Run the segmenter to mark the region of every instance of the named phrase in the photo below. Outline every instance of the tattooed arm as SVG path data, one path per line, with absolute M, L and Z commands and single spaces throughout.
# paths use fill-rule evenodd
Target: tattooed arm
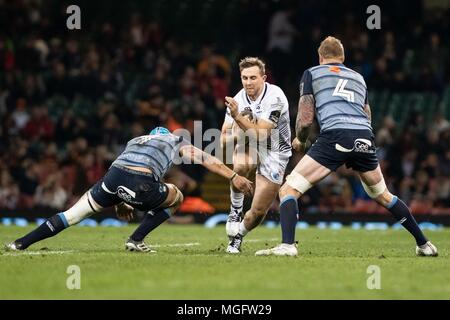
M 314 109 L 315 103 L 314 96 L 311 94 L 301 95 L 298 106 L 298 112 L 296 122 L 296 137 L 292 143 L 292 146 L 294 150 L 301 152 L 305 151 L 310 129 L 312 125 L 314 118 Z
M 301 143 L 306 143 L 309 133 L 311 127 L 314 119 L 314 110 L 315 102 L 313 94 L 308 94 L 300 97 L 298 108 L 298 112 L 296 122 L 296 136 Z
M 364 107 L 364 111 L 368 117 L 368 118 L 371 123 L 371 110 L 370 105 L 366 103 Z

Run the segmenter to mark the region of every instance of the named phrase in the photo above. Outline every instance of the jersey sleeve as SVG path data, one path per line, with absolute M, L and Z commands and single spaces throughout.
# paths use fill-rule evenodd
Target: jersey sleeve
M 234 120 L 231 116 L 230 113 L 229 109 L 227 107 L 226 110 L 224 122 L 225 123 L 231 124 Z
M 224 123 L 231 124 L 234 120 L 231 116 L 229 108 L 227 106 L 224 121 Z M 243 89 L 242 89 L 232 98 L 235 99 L 238 103 L 239 107 L 238 108 L 240 113 L 242 111 L 240 95 L 241 96 L 243 92 Z
M 311 94 L 313 94 L 312 83 L 312 76 L 310 71 L 308 70 L 306 70 L 303 74 L 301 79 L 299 89 L 300 97 L 304 95 Z
M 181 157 L 182 156 L 180 153 L 180 149 L 185 146 L 191 145 L 191 142 L 190 144 L 189 140 L 182 136 L 175 136 L 176 143 L 175 144 L 175 150 L 176 154 Z
M 364 102 L 365 104 L 369 104 L 368 97 L 368 91 L 366 88 L 365 98 Z

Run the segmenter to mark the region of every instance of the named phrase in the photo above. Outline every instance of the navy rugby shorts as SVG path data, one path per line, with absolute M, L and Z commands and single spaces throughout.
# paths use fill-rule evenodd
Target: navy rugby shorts
M 349 168 L 362 172 L 366 172 L 376 169 L 378 165 L 378 159 L 376 153 L 376 149 L 374 141 L 375 137 L 371 130 L 339 129 L 332 129 L 320 133 L 316 141 L 307 152 L 309 156 L 322 165 L 333 171 L 334 171 L 344 164 Z
M 160 206 L 166 199 L 168 195 L 168 189 L 166 185 L 160 182 L 151 174 L 132 170 L 125 167 L 112 166 L 108 171 L 103 178 L 98 181 L 91 189 L 91 194 L 94 200 L 101 206 L 105 208 L 113 206 L 123 202 L 128 204 L 138 210 L 147 212 Z

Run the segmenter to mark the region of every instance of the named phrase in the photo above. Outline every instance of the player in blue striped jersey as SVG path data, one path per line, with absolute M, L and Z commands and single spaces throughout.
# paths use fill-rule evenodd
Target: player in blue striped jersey
M 6 246 L 10 250 L 24 250 L 34 243 L 55 235 L 66 228 L 76 224 L 94 213 L 100 212 L 105 208 L 114 206 L 119 217 L 130 221 L 134 209 L 147 212 L 141 224 L 130 237 L 126 243 L 126 249 L 131 251 L 148 252 L 153 252 L 143 241 L 147 234 L 164 222 L 176 211 L 183 201 L 183 196 L 181 192 L 175 185 L 161 182 L 161 180 L 174 163 L 175 159 L 189 163 L 197 163 L 201 164 L 211 171 L 228 179 L 235 188 L 249 195 L 253 192 L 252 182 L 234 172 L 219 160 L 188 143 L 182 137 L 171 134 L 166 128 L 158 127 L 151 131 L 149 135 L 140 136 L 129 141 L 125 149 L 112 164 L 105 176 L 80 198 L 78 202 L 69 209 L 51 217 L 36 229 Z
M 295 242 L 295 230 L 299 212 L 297 200 L 309 189 L 343 164 L 358 172 L 363 186 L 369 196 L 392 213 L 396 220 L 413 235 L 416 241 L 416 254 L 423 256 L 437 256 L 437 249 L 423 234 L 409 209 L 401 199 L 390 193 L 386 186 L 378 161 L 371 124 L 371 113 L 367 95 L 367 88 L 363 77 L 343 64 L 345 56 L 341 41 L 333 37 L 327 37 L 321 44 L 318 50 L 320 64 L 305 71 L 300 84 L 300 97 L 296 128 L 296 137 L 293 142 L 294 150 L 305 151 L 310 128 L 315 116 L 320 127 L 320 133 L 316 141 L 287 178 L 280 190 L 280 216 L 282 232 L 282 244 L 274 248 L 258 251 L 255 255 L 287 255 L 294 256 L 298 254 Z

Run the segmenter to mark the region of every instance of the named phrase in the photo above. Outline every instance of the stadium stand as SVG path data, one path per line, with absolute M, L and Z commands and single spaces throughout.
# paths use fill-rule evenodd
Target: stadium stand
M 399 1 L 392 1 L 384 7 L 383 34 L 365 29 L 365 16 L 339 15 L 341 9 L 325 1 L 284 2 L 262 1 L 181 1 L 137 1 L 115 2 L 102 11 L 104 1 L 79 1 L 83 11 L 82 31 L 65 30 L 65 17 L 61 2 L 24 1 L 0 1 L 0 208 L 9 210 L 47 208 L 59 210 L 68 206 L 105 172 L 113 159 L 132 136 L 143 134 L 156 125 L 193 130 L 194 121 L 202 120 L 203 130 L 221 127 L 225 111 L 223 98 L 239 88 L 237 61 L 244 56 L 253 54 L 266 58 L 269 68 L 269 80 L 283 87 L 290 100 L 292 126 L 296 117 L 298 80 L 304 69 L 316 64 L 316 47 L 325 34 L 335 34 L 344 40 L 348 66 L 364 74 L 368 85 L 378 146 L 378 154 L 391 190 L 407 201 L 415 214 L 450 214 L 450 49 L 444 40 L 449 34 L 450 8 L 435 10 L 419 0 L 412 1 L 407 5 L 424 9 L 403 11 Z M 364 193 L 355 176 L 343 168 L 310 191 L 303 204 L 306 212 L 383 212 Z M 208 212 L 229 208 L 228 185 L 222 179 L 208 175 L 198 166 L 183 166 L 170 177 L 192 201 L 188 212 L 200 205 Z M 273 18 L 279 12 L 290 12 L 285 16 L 292 29 L 292 44 L 280 53 L 268 46 Z M 366 1 L 350 2 L 346 12 L 365 12 Z M 97 9 L 95 21 L 89 14 Z M 290 163 L 299 161 L 296 154 Z

